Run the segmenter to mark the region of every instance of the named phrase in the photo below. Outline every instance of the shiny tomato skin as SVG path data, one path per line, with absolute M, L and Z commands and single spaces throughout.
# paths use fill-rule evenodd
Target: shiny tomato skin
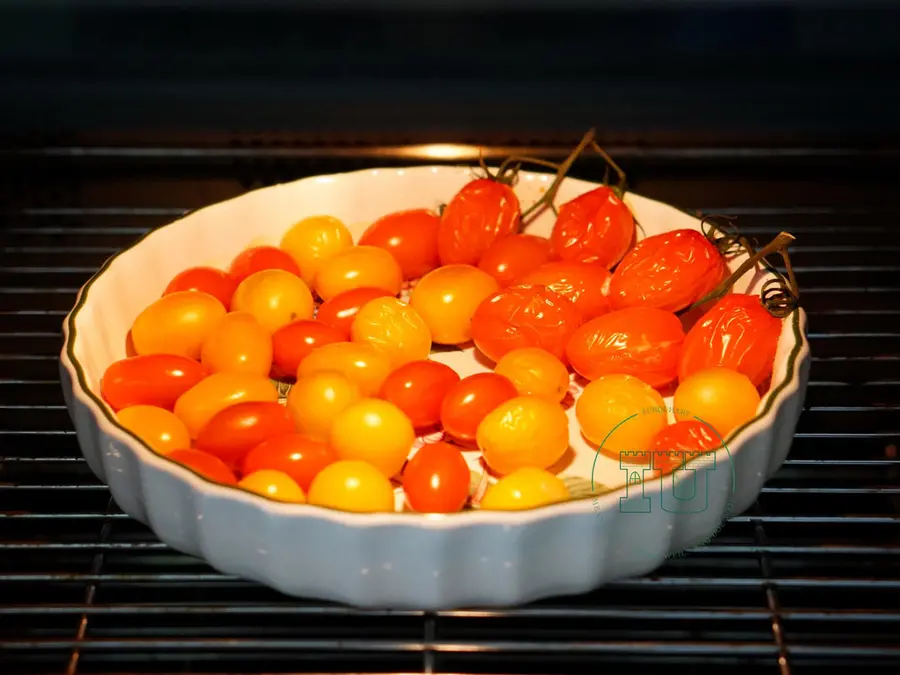
M 582 318 L 574 303 L 542 286 L 534 285 L 518 285 L 504 289 L 483 301 L 472 317 L 472 337 L 478 349 L 493 361 L 498 362 L 510 350 L 527 347 L 540 347 L 566 363 L 565 349 L 570 337 L 582 322 Z
M 389 214 L 375 221 L 363 234 L 358 244 L 383 248 L 392 254 L 398 263 L 406 280 L 419 278 L 441 264 L 438 254 L 438 232 L 440 224 L 440 216 L 427 209 L 414 209 Z
M 450 513 L 460 511 L 468 500 L 471 477 L 469 468 L 459 449 L 445 442 L 424 445 L 407 463 L 402 474 L 403 489 L 409 504 L 415 511 L 422 513 Z
M 259 246 L 246 249 L 233 259 L 229 268 L 229 273 L 236 281 L 236 285 L 254 273 L 265 270 L 278 269 L 288 272 L 297 276 L 301 276 L 301 270 L 292 257 L 285 251 L 273 246 Z
M 237 479 L 233 472 L 218 458 L 205 452 L 194 449 L 178 449 L 168 453 L 167 457 L 191 469 L 202 476 L 214 482 L 229 485 L 237 485 Z
M 521 215 L 519 201 L 514 191 L 507 185 L 488 179 L 477 179 L 468 183 L 452 198 L 443 211 L 438 236 L 438 247 L 441 265 L 458 264 L 478 265 L 482 256 L 495 241 L 515 233 L 519 229 Z
M 173 411 L 186 426 L 192 438 L 196 438 L 200 431 L 213 416 L 222 410 L 238 403 L 250 401 L 260 401 L 277 402 L 279 397 L 277 388 L 267 377 L 240 373 L 214 373 L 203 380 L 182 395 L 176 402 Z
M 211 267 L 193 267 L 179 273 L 170 281 L 163 294 L 164 295 L 180 291 L 197 291 L 204 292 L 218 299 L 228 311 L 230 307 L 231 299 L 238 284 L 238 280 L 225 271 Z
M 370 287 L 360 287 L 339 294 L 321 304 L 316 315 L 316 320 L 334 328 L 344 335 L 344 340 L 349 341 L 351 337 L 351 327 L 360 308 L 371 300 L 381 297 L 391 297 L 395 295 L 385 289 Z
M 505 377 L 492 373 L 478 373 L 464 378 L 450 387 L 441 405 L 441 422 L 445 431 L 456 439 L 470 444 L 475 441 L 479 424 L 493 410 L 502 403 L 519 396 L 515 386 Z
M 270 335 L 250 313 L 235 311 L 225 315 L 214 328 L 203 344 L 200 360 L 211 372 L 230 372 L 263 375 L 267 376 L 271 370 L 272 360 L 272 344 Z
M 116 416 L 119 424 L 143 441 L 149 447 L 158 454 L 165 455 L 175 449 L 188 446 L 190 442 L 190 436 L 186 427 L 173 413 L 165 409 L 147 405 L 136 405 L 121 409 Z
M 425 359 L 409 362 L 390 373 L 381 386 L 379 397 L 394 404 L 409 417 L 415 428 L 420 429 L 435 425 L 440 421 L 441 405 L 451 387 L 460 381 L 460 376 L 450 367 L 439 362 Z
M 248 401 L 230 406 L 218 412 L 202 427 L 195 441 L 196 448 L 218 457 L 230 468 L 238 468 L 246 454 L 261 443 L 270 438 L 295 432 L 295 427 L 287 408 L 276 402 Z
M 272 335 L 273 359 L 273 377 L 294 379 L 301 361 L 315 349 L 324 345 L 336 342 L 346 341 L 347 338 L 342 331 L 319 320 L 303 319 L 291 323 L 275 331 Z
M 133 345 L 138 354 L 176 354 L 199 360 L 203 343 L 226 313 L 225 308 L 219 300 L 204 292 L 196 291 L 177 291 L 161 297 L 142 310 L 135 320 L 131 330 Z
M 682 420 L 666 427 L 655 436 L 650 447 L 652 459 L 652 468 L 665 474 L 670 473 L 684 464 L 686 452 L 688 461 L 694 458 L 692 454 L 711 451 L 721 447 L 722 443 L 718 436 L 705 424 L 698 420 Z
M 471 325 L 472 317 L 481 302 L 499 290 L 499 285 L 493 277 L 476 267 L 469 265 L 447 265 L 432 271 L 421 279 L 410 294 L 409 303 L 427 324 L 433 343 L 457 345 L 471 340 Z
M 518 282 L 527 274 L 547 262 L 551 255 L 551 246 L 549 240 L 534 235 L 524 234 L 514 234 L 497 240 L 486 250 L 477 267 L 495 278 L 502 288 Z
M 321 262 L 317 270 L 314 286 L 318 296 L 326 301 L 342 293 L 358 288 L 366 287 L 381 288 L 395 296 L 402 290 L 403 276 L 401 268 L 391 253 L 376 246 L 353 246 Z
M 117 361 L 108 367 L 101 380 L 101 396 L 116 411 L 126 407 L 137 405 L 148 405 L 172 410 L 179 397 L 209 374 L 206 368 L 194 360 L 183 356 L 168 354 L 151 354 L 143 356 L 135 356 Z
M 558 216 L 551 234 L 551 240 L 555 256 L 566 261 L 597 262 L 610 269 L 620 261 L 632 244 L 635 233 L 635 222 L 631 211 L 613 192 L 609 187 L 601 186 L 574 199 L 560 207 Z
M 248 475 L 261 470 L 275 470 L 283 472 L 291 478 L 307 493 L 316 474 L 338 459 L 336 453 L 327 443 L 312 439 L 302 434 L 292 433 L 271 438 L 254 447 L 245 457 L 242 464 L 242 475 Z
M 522 284 L 541 285 L 573 302 L 576 306 L 585 322 L 610 311 L 609 299 L 606 294 L 610 273 L 603 264 L 596 262 L 552 261 L 544 264 L 524 276 L 521 280 Z
M 300 319 L 311 319 L 316 311 L 312 293 L 300 277 L 278 269 L 270 269 L 254 273 L 241 282 L 235 292 L 232 304 L 235 310 L 249 312 L 269 334 L 293 321 Z

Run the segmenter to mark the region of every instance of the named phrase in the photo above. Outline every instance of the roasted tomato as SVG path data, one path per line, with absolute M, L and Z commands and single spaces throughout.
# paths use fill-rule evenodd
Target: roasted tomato
M 568 343 L 566 354 L 573 368 L 581 375 L 591 381 L 608 374 L 628 374 L 637 377 L 652 387 L 659 388 L 676 380 L 679 357 L 684 335 L 680 321 L 675 314 L 657 308 L 630 308 L 609 313 L 585 323 L 575 331 Z
M 601 263 L 593 262 L 554 261 L 542 265 L 523 277 L 520 283 L 546 286 L 550 290 L 572 301 L 585 321 L 592 319 L 610 311 L 609 301 L 606 295 L 606 286 L 610 277 L 609 271 Z
M 383 297 L 371 300 L 359 310 L 351 328 L 351 337 L 353 342 L 367 344 L 386 355 L 391 362 L 392 367 L 396 368 L 410 361 L 427 358 L 432 345 L 431 334 L 424 320 L 413 307 L 395 297 Z
M 291 323 L 276 330 L 272 335 L 273 365 L 273 377 L 293 379 L 302 360 L 315 349 L 324 345 L 347 340 L 347 336 L 339 329 L 317 320 L 303 319 Z
M 440 224 L 440 216 L 426 209 L 415 209 L 389 214 L 375 221 L 364 233 L 357 244 L 383 248 L 392 254 L 401 268 L 405 280 L 418 278 L 441 265 L 438 253 L 438 232 Z
M 767 311 L 758 296 L 745 294 L 730 294 L 719 301 L 686 335 L 682 349 L 678 372 L 679 379 L 683 381 L 693 373 L 710 367 L 721 366 L 735 370 L 747 376 L 757 388 L 771 376 L 776 350 L 783 323 Z
M 441 405 L 441 422 L 446 432 L 458 440 L 470 443 L 475 441 L 478 428 L 485 417 L 502 403 L 517 397 L 518 393 L 513 383 L 505 377 L 492 373 L 478 373 L 464 378 L 450 387 Z
M 248 401 L 227 407 L 215 414 L 201 429 L 196 439 L 195 447 L 218 457 L 231 468 L 238 468 L 248 452 L 264 441 L 274 437 L 295 433 L 295 429 L 293 421 L 287 408 L 276 402 L 258 401 Z
M 440 362 L 424 359 L 409 362 L 393 371 L 384 381 L 381 387 L 379 397 L 392 403 L 402 410 L 411 420 L 415 428 L 420 429 L 436 425 L 440 420 L 441 405 L 451 387 L 460 381 L 460 376 L 450 367 Z
M 582 317 L 573 303 L 543 286 L 533 285 L 518 285 L 498 292 L 481 303 L 472 318 L 472 337 L 477 347 L 490 359 L 496 362 L 511 350 L 526 347 L 540 347 L 561 360 L 565 360 L 565 349 L 570 337 L 582 322 Z
M 676 312 L 689 306 L 714 289 L 725 276 L 727 268 L 721 255 L 702 233 L 694 230 L 683 229 L 651 236 L 638 243 L 621 261 L 612 276 L 609 289 L 610 303 L 614 309 L 639 306 L 655 307 Z
M 101 379 L 101 396 L 115 410 L 137 405 L 148 405 L 171 410 L 180 396 L 198 383 L 209 374 L 206 368 L 192 359 L 182 356 L 167 354 L 152 354 L 122 359 L 110 365 Z
M 284 250 L 271 246 L 259 246 L 246 249 L 234 258 L 229 268 L 230 275 L 235 279 L 237 284 L 256 272 L 271 269 L 279 269 L 301 277 L 301 271 L 294 259 Z
M 490 246 L 499 239 L 515 233 L 519 227 L 521 214 L 519 200 L 510 186 L 488 179 L 477 179 L 464 186 L 451 200 L 443 211 L 438 236 L 438 248 L 441 265 L 458 264 L 477 265 Z
M 696 420 L 684 420 L 666 427 L 654 437 L 650 448 L 652 455 L 652 468 L 665 474 L 670 473 L 692 459 L 692 454 L 714 450 L 720 447 L 722 443 L 718 436 L 703 422 Z
M 523 276 L 545 263 L 550 258 L 551 249 L 549 240 L 537 236 L 525 234 L 516 234 L 497 240 L 486 250 L 479 263 L 478 267 L 495 278 L 501 286 L 508 286 L 521 280 Z
M 680 420 L 697 418 L 714 429 L 723 438 L 727 438 L 734 430 L 750 421 L 756 414 L 760 401 L 760 395 L 748 377 L 736 371 L 727 368 L 713 367 L 694 373 L 679 384 L 673 398 L 676 418 Z
M 326 324 L 338 330 L 343 334 L 346 341 L 350 340 L 352 324 L 360 308 L 371 300 L 378 297 L 389 297 L 395 294 L 383 289 L 370 287 L 360 287 L 341 293 L 321 304 L 316 315 L 316 320 Z
M 635 222 L 631 211 L 613 192 L 611 188 L 603 186 L 579 196 L 561 207 L 551 235 L 554 254 L 565 261 L 598 262 L 609 269 L 619 262 L 634 240 Z
M 179 291 L 199 291 L 204 292 L 218 299 L 226 309 L 230 308 L 231 300 L 239 281 L 225 271 L 211 267 L 194 267 L 183 271 L 174 277 L 169 283 L 164 292 L 164 296 Z

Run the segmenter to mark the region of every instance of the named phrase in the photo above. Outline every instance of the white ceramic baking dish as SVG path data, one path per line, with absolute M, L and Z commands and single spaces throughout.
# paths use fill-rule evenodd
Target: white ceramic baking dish
M 263 189 L 199 210 L 151 233 L 107 262 L 82 289 L 63 327 L 65 341 L 61 356 L 61 381 L 85 459 L 127 514 L 150 526 L 162 541 L 178 550 L 203 558 L 218 570 L 256 580 L 288 594 L 343 602 L 358 606 L 431 609 L 516 604 L 552 595 L 585 592 L 612 580 L 649 572 L 671 555 L 709 540 L 727 517 L 746 510 L 787 456 L 803 401 L 810 361 L 805 314 L 799 309 L 784 319 L 770 390 L 763 398 L 756 418 L 732 435 L 705 470 L 677 472 L 674 490 L 707 492 L 703 508 L 668 508 L 657 483 L 625 486 L 631 473 L 583 444 L 574 426 L 575 459 L 564 471 L 585 494 L 596 455 L 595 481 L 610 491 L 526 512 L 470 511 L 444 516 L 407 513 L 351 514 L 310 506 L 277 503 L 234 488 L 217 485 L 155 453 L 117 424 L 112 410 L 99 398 L 99 381 L 107 365 L 125 356 L 125 336 L 138 312 L 158 297 L 177 272 L 197 264 L 225 267 L 236 254 L 250 245 L 275 244 L 291 225 L 307 215 L 328 214 L 343 219 L 357 239 L 372 220 L 392 211 L 443 204 L 472 177 L 471 170 L 460 166 L 370 170 L 309 178 Z M 626 198 L 641 225 L 640 238 L 675 228 L 700 228 L 700 221 L 670 206 L 629 193 Z M 553 178 L 542 173 L 523 173 L 516 187 L 523 209 L 535 201 Z M 469 352 L 446 352 L 436 356 L 464 374 L 483 369 Z M 559 204 L 597 186 L 587 182 L 566 178 L 555 202 Z M 737 291 L 758 292 L 769 275 L 748 272 L 735 287 Z M 554 220 L 549 211 L 529 225 L 528 232 L 548 235 Z

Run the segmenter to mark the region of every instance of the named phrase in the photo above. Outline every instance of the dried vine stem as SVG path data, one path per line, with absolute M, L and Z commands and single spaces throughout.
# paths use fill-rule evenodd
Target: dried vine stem
M 621 168 L 601 146 L 595 140 L 591 140 L 591 148 L 601 156 L 607 164 L 607 171 L 604 177 L 604 185 L 608 185 L 608 169 L 611 168 L 618 176 L 619 181 L 617 185 L 612 188 L 614 192 L 619 199 L 623 199 L 627 186 L 627 180 L 625 172 Z
M 541 208 L 553 205 L 553 201 L 567 173 L 577 159 L 594 140 L 595 133 L 595 129 L 590 129 L 584 136 L 576 147 L 563 162 L 558 167 L 556 176 L 554 180 L 542 196 L 533 204 L 520 215 L 523 222 L 530 216 Z
M 757 243 L 742 236 L 733 224 L 735 216 L 716 214 L 711 214 L 701 217 L 701 230 L 707 238 L 723 256 L 732 256 L 746 253 L 752 256 L 758 247 Z M 717 222 L 725 219 L 727 223 Z

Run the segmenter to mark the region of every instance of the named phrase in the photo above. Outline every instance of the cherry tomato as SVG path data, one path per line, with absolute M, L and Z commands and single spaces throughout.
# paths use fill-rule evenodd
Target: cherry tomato
M 646 307 L 637 307 L 611 312 L 583 324 L 571 337 L 566 348 L 567 357 L 573 368 L 581 375 L 590 380 L 609 374 L 629 374 L 640 378 L 653 387 L 661 387 L 675 380 L 680 351 L 684 336 L 681 324 L 677 316 L 664 310 Z
M 427 358 L 430 353 L 432 343 L 430 331 L 424 321 L 415 309 L 406 303 L 394 297 L 380 297 L 372 300 L 360 308 L 352 325 L 351 334 L 353 342 L 367 344 L 386 355 L 390 360 L 392 368 L 396 368 L 410 361 Z
M 487 489 L 480 503 L 480 509 L 504 511 L 532 509 L 568 500 L 570 496 L 567 487 L 561 479 L 545 470 L 529 467 L 524 467 L 502 478 L 498 482 Z
M 178 291 L 162 297 L 148 306 L 137 316 L 131 329 L 134 346 L 139 355 L 158 354 L 175 354 L 198 360 L 204 342 L 226 312 L 221 302 L 212 296 L 203 292 L 193 291 Z
M 315 477 L 308 493 L 308 504 L 350 512 L 362 513 L 391 512 L 395 511 L 395 500 L 393 486 L 383 473 L 373 466 L 363 461 L 338 461 L 326 467 Z
M 547 262 L 551 254 L 550 242 L 546 238 L 525 234 L 515 234 L 495 241 L 485 252 L 481 258 L 478 267 L 495 278 L 501 286 L 508 286 L 517 282 L 528 273 Z
M 675 312 L 687 307 L 714 289 L 724 277 L 727 270 L 724 260 L 717 250 L 701 232 L 688 229 L 681 229 L 652 236 L 643 240 L 627 253 L 612 275 L 609 287 L 610 302 L 613 309 L 640 306 L 655 307 Z
M 124 408 L 117 413 L 118 422 L 141 440 L 157 453 L 164 455 L 178 448 L 188 446 L 190 442 L 190 437 L 184 424 L 170 411 L 149 405 L 135 405 Z
M 681 382 L 696 371 L 716 366 L 726 367 L 743 373 L 759 388 L 771 375 L 783 322 L 769 313 L 756 295 L 738 294 L 729 294 L 722 299 L 690 329 L 684 340 L 678 371 Z
M 230 308 L 231 300 L 238 283 L 236 279 L 223 270 L 211 267 L 193 267 L 179 273 L 170 281 L 163 294 L 167 295 L 179 291 L 200 291 L 208 294 L 219 300 L 227 310 Z
M 471 265 L 449 265 L 435 270 L 423 277 L 412 291 L 410 298 L 410 304 L 421 316 L 430 330 L 433 342 L 452 345 L 465 343 L 471 339 L 471 322 L 473 314 L 481 302 L 500 288 L 497 282 L 488 274 Z
M 168 354 L 152 354 L 144 356 L 136 356 L 116 361 L 108 367 L 101 379 L 101 396 L 115 410 L 141 404 L 163 408 L 171 410 L 179 396 L 199 382 L 208 375 L 207 369 L 195 361 L 184 356 Z
M 358 401 L 361 397 L 358 385 L 341 372 L 324 370 L 300 377 L 288 393 L 287 406 L 297 430 L 316 440 L 325 441 L 329 438 L 334 421 L 338 414 L 349 405 Z
M 230 372 L 257 375 L 268 375 L 271 369 L 273 348 L 271 339 L 269 334 L 249 312 L 236 311 L 223 316 L 205 341 L 201 351 L 201 363 L 212 372 Z
M 563 260 L 582 262 L 597 262 L 608 268 L 615 266 L 622 258 L 631 245 L 635 235 L 635 222 L 631 211 L 613 192 L 609 187 L 602 186 L 578 197 L 560 207 L 558 216 L 551 235 L 554 254 Z
M 472 336 L 478 349 L 494 362 L 498 361 L 511 350 L 526 347 L 537 347 L 542 348 L 561 360 L 565 360 L 565 349 L 570 337 L 582 322 L 581 316 L 573 303 L 543 286 L 529 285 L 519 285 L 507 288 L 484 300 L 478 308 L 472 318 Z
M 346 291 L 337 295 L 321 304 L 316 315 L 316 320 L 332 327 L 344 334 L 344 340 L 350 340 L 352 324 L 360 308 L 371 300 L 380 297 L 391 297 L 395 294 L 380 288 L 361 287 Z
M 484 254 L 495 241 L 516 232 L 520 224 L 520 206 L 517 196 L 510 186 L 488 179 L 477 179 L 466 184 L 449 202 L 442 213 L 438 236 L 438 247 L 441 265 L 460 264 L 477 265 Z
M 379 247 L 389 251 L 397 261 L 406 280 L 418 278 L 440 265 L 438 254 L 438 231 L 440 224 L 440 216 L 426 209 L 416 209 L 393 213 L 385 216 L 374 222 L 365 232 L 359 240 L 359 245 Z
M 382 384 L 379 396 L 397 406 L 411 421 L 416 429 L 421 429 L 436 425 L 440 420 L 441 405 L 450 388 L 460 380 L 460 376 L 450 367 L 436 361 L 424 359 L 409 362 L 389 374 Z
M 167 457 L 185 466 L 211 481 L 228 485 L 237 485 L 237 479 L 231 470 L 217 457 L 195 449 L 175 449 Z
M 679 384 L 674 395 L 675 416 L 678 420 L 693 419 L 697 418 L 715 430 L 724 439 L 731 435 L 734 430 L 748 422 L 756 415 L 760 400 L 760 394 L 748 377 L 736 371 L 720 367 L 715 367 L 695 372 Z
M 253 274 L 260 271 L 272 269 L 279 269 L 301 277 L 301 271 L 294 259 L 285 251 L 273 246 L 258 246 L 246 249 L 236 256 L 229 268 L 230 275 L 235 279 L 237 284 Z
M 244 401 L 267 401 L 274 402 L 278 400 L 278 391 L 267 377 L 238 373 L 216 373 L 206 378 L 182 395 L 175 404 L 174 411 L 186 426 L 192 438 L 196 438 L 200 431 L 215 414 L 228 407 Z
M 357 385 L 362 396 L 366 397 L 376 395 L 391 370 L 390 362 L 387 356 L 369 345 L 349 342 L 339 342 L 325 345 L 315 350 L 302 361 L 297 374 L 298 380 L 313 374 L 325 371 L 340 372 Z
M 477 429 L 477 443 L 487 464 L 497 473 L 503 475 L 524 467 L 546 469 L 558 461 L 569 447 L 568 417 L 560 405 L 535 396 L 520 396 L 501 403 L 484 417 Z
M 460 511 L 468 499 L 470 483 L 470 470 L 460 450 L 448 443 L 439 442 L 424 445 L 409 461 L 403 471 L 402 482 L 405 495 L 410 506 L 419 513 L 448 513 Z
M 238 468 L 247 453 L 267 439 L 293 433 L 295 429 L 291 415 L 285 407 L 276 402 L 266 401 L 247 401 L 232 405 L 217 412 L 201 429 L 197 436 L 195 444 L 196 448 L 218 457 L 231 468 Z
M 507 378 L 513 383 L 520 395 L 532 395 L 541 397 L 555 403 L 561 402 L 568 392 L 570 380 L 566 366 L 557 358 L 545 350 L 539 348 L 528 347 L 511 350 L 497 362 L 494 372 Z
M 243 489 L 277 501 L 289 503 L 306 503 L 306 496 L 304 492 L 291 477 L 277 470 L 260 470 L 244 477 L 238 484 Z
M 478 427 L 486 415 L 502 403 L 518 396 L 515 386 L 506 377 L 493 373 L 478 373 L 461 379 L 449 389 L 441 405 L 441 422 L 446 432 L 460 441 L 471 442 L 475 440 Z
M 651 443 L 650 449 L 652 453 L 652 468 L 666 474 L 670 473 L 692 459 L 692 455 L 698 453 L 712 451 L 722 446 L 722 442 L 714 432 L 705 424 L 697 420 L 684 420 L 668 426 L 658 433 Z
M 315 349 L 324 345 L 348 340 L 342 331 L 318 320 L 302 319 L 283 326 L 273 333 L 271 339 L 273 354 L 273 374 L 277 377 L 285 377 L 294 378 L 301 362 Z
M 324 468 L 337 460 L 337 456 L 328 444 L 301 434 L 291 434 L 272 438 L 263 442 L 248 453 L 243 461 L 242 474 L 248 475 L 261 470 L 274 470 L 282 472 L 294 480 L 300 488 L 307 492 L 315 476 Z
M 297 222 L 282 238 L 280 247 L 290 254 L 299 267 L 304 281 L 311 288 L 322 262 L 353 245 L 352 235 L 341 221 L 329 216 L 313 216 Z
M 315 280 L 315 289 L 320 298 L 326 301 L 347 291 L 363 287 L 383 289 L 392 295 L 398 294 L 402 288 L 403 276 L 400 266 L 388 251 L 374 246 L 355 246 L 338 253 L 320 264 Z
M 329 442 L 340 459 L 364 461 L 379 469 L 388 479 L 399 473 L 409 454 L 415 441 L 415 433 L 411 422 L 398 407 L 384 400 L 371 398 L 360 400 L 347 406 L 338 414 L 332 427 Z
M 262 327 L 270 333 L 298 319 L 312 319 L 314 312 L 314 303 L 310 290 L 299 277 L 279 269 L 270 269 L 254 273 L 241 282 L 236 291 L 232 303 L 233 309 L 237 311 L 246 311 L 253 315 Z
M 610 310 L 609 301 L 605 293 L 610 276 L 605 266 L 597 262 L 553 261 L 544 264 L 522 278 L 521 283 L 545 286 L 550 290 L 572 301 L 581 314 L 582 319 L 586 321 L 606 313 Z

